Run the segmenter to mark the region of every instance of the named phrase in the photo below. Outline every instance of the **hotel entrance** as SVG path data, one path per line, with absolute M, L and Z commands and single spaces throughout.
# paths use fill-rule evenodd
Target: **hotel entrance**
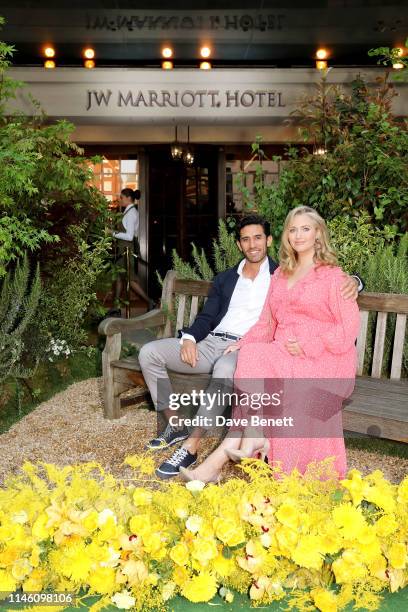
M 194 150 L 194 162 L 191 166 L 180 160 L 173 160 L 169 146 L 146 147 L 148 170 L 148 226 L 149 294 L 157 295 L 159 291 L 156 275 L 156 270 L 163 276 L 172 266 L 172 253 L 174 249 L 185 260 L 190 259 L 192 242 L 208 254 L 212 253 L 212 239 L 216 236 L 218 215 L 218 146 L 196 146 Z

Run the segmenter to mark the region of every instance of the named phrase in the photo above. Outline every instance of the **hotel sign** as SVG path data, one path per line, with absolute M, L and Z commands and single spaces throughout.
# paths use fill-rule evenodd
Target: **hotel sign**
M 194 108 L 198 109 L 207 108 L 217 109 L 222 108 L 265 108 L 286 107 L 283 91 L 269 90 L 257 90 L 247 89 L 242 91 L 238 89 L 225 91 L 200 89 L 196 90 L 176 90 L 172 91 L 166 90 L 119 90 L 114 93 L 111 89 L 87 90 L 86 112 L 96 108 L 115 106 L 121 108 Z
M 96 124 L 113 123 L 149 125 L 153 124 L 171 125 L 176 122 L 202 125 L 221 124 L 238 126 L 275 123 L 280 123 L 291 115 L 305 95 L 313 94 L 322 76 L 314 69 L 224 69 L 206 71 L 194 69 L 168 71 L 136 69 L 103 69 L 87 70 L 79 68 L 60 68 L 56 70 L 45 70 L 41 68 L 13 68 L 10 76 L 26 82 L 25 95 L 20 95 L 14 105 L 28 113 L 39 112 L 28 100 L 28 92 L 40 103 L 40 107 L 51 117 L 65 117 L 77 123 Z M 334 69 L 329 71 L 327 83 L 347 85 L 356 77 L 356 69 Z M 393 99 L 393 108 L 396 115 L 406 116 L 408 84 L 399 84 L 397 88 L 399 95 Z M 359 73 L 369 82 L 373 83 L 382 69 L 370 69 Z

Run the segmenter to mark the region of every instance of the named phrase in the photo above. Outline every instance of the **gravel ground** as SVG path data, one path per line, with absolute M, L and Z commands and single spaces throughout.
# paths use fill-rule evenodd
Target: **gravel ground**
M 144 443 L 156 434 L 156 422 L 155 413 L 146 409 L 130 406 L 124 409 L 122 418 L 114 420 L 108 420 L 103 417 L 102 402 L 102 379 L 94 378 L 74 384 L 64 391 L 38 406 L 34 411 L 12 426 L 9 431 L 0 436 L 0 449 L 2 460 L 0 467 L 0 483 L 4 482 L 4 477 L 8 474 L 17 472 L 24 461 L 44 461 L 62 466 L 64 465 L 95 460 L 101 463 L 103 467 L 117 477 L 126 479 L 132 477 L 132 469 L 122 463 L 126 456 L 143 452 Z M 387 478 L 394 482 L 399 482 L 408 472 L 408 460 L 355 449 L 350 449 L 348 453 L 348 468 L 356 468 L 366 473 L 375 469 L 381 469 Z M 203 445 L 202 458 L 210 451 L 215 442 L 208 440 Z M 162 453 L 157 453 L 157 465 L 161 462 L 166 455 Z M 228 476 L 234 468 L 230 465 L 223 475 Z

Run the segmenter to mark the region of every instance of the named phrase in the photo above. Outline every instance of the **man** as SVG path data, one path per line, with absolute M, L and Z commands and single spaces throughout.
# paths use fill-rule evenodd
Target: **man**
M 217 275 L 214 279 L 211 291 L 202 310 L 190 327 L 182 330 L 181 340 L 174 338 L 158 340 L 144 345 L 139 354 L 140 365 L 156 409 L 163 412 L 167 422 L 175 413 L 169 407 L 169 397 L 172 391 L 166 368 L 182 373 L 212 373 L 212 380 L 205 394 L 216 394 L 222 384 L 230 391 L 237 360 L 237 351 L 224 356 L 225 349 L 244 335 L 257 321 L 261 313 L 270 283 L 270 276 L 278 266 L 266 253 L 272 242 L 269 223 L 257 215 L 248 215 L 239 222 L 237 229 L 237 244 L 244 257 L 239 264 Z M 196 462 L 200 441 L 207 429 L 197 426 L 190 435 L 186 427 L 176 428 L 168 424 L 164 431 L 148 443 L 148 448 L 155 450 L 164 449 L 184 440 L 182 446 L 157 468 L 156 475 L 164 480 L 178 475 L 180 467 L 188 468 Z M 359 280 L 346 276 L 342 291 L 343 299 L 356 299 Z M 209 415 L 209 405 L 202 404 L 197 413 L 199 417 Z M 156 390 L 160 382 L 160 393 Z M 218 411 L 224 407 L 217 406 Z

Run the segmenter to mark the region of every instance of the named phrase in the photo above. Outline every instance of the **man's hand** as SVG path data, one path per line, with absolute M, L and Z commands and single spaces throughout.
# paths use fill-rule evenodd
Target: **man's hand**
M 291 338 L 290 340 L 289 338 L 285 344 L 285 346 L 289 353 L 294 356 L 299 356 L 304 354 L 304 352 L 301 346 L 297 340 Z
M 199 358 L 197 344 L 191 340 L 185 338 L 181 347 L 180 354 L 181 361 L 188 364 L 193 368 L 195 367 Z
M 227 355 L 228 354 L 236 351 L 240 349 L 240 347 L 239 343 L 234 343 L 230 345 L 229 345 L 224 352 L 223 355 Z
M 345 274 L 345 279 L 340 289 L 340 292 L 343 298 L 347 300 L 357 300 L 358 296 L 358 290 L 359 284 L 356 278 Z

